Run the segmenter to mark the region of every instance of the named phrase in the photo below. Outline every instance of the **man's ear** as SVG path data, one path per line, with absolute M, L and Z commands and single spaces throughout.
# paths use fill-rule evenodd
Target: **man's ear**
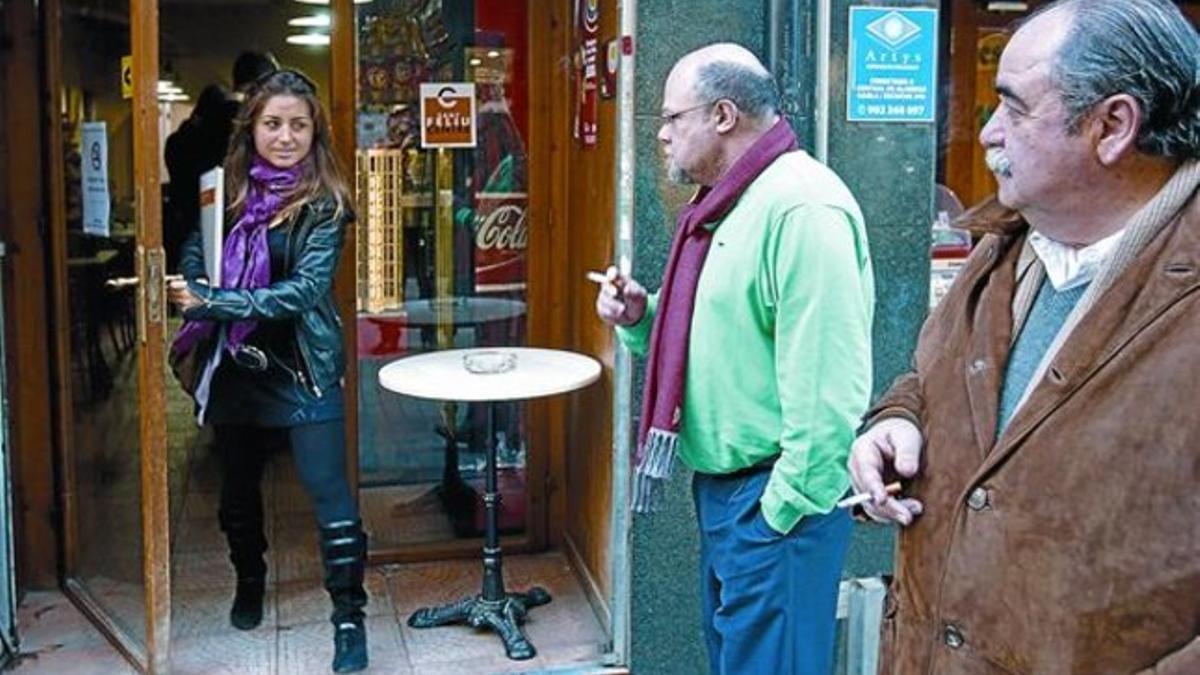
M 1116 94 L 1105 99 L 1096 105 L 1090 115 L 1090 122 L 1097 134 L 1096 143 L 1097 158 L 1103 166 L 1111 166 L 1136 147 L 1136 141 L 1143 122 L 1143 113 L 1140 105 L 1135 98 L 1127 94 Z
M 740 115 L 740 111 L 735 103 L 727 99 L 720 99 L 714 105 L 713 114 L 717 122 L 716 129 L 718 133 L 723 134 L 731 132 L 737 125 Z

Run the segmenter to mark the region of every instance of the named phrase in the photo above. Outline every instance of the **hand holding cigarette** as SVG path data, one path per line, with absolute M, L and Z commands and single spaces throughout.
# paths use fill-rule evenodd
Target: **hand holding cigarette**
M 920 471 L 922 450 L 924 442 L 922 433 L 915 423 L 902 416 L 892 416 L 875 421 L 852 444 L 848 465 L 851 483 L 856 493 L 872 494 L 873 498 L 860 504 L 866 514 L 876 521 L 897 523 L 908 527 L 922 512 L 924 507 L 920 500 L 910 497 L 893 496 L 887 492 L 883 477 L 893 472 L 901 479 L 915 477 Z
M 836 503 L 836 507 L 840 509 L 849 508 L 871 501 L 872 495 L 868 492 L 862 492 L 843 499 Z M 885 491 L 890 495 L 895 495 L 899 493 L 901 489 L 901 484 L 897 482 L 886 484 Z
M 646 312 L 647 290 L 631 277 L 621 274 L 615 266 L 610 266 L 605 272 L 589 271 L 586 274 L 587 279 L 601 285 L 596 302 L 596 310 L 599 317 L 610 325 L 630 326 L 639 322 Z
M 602 286 L 610 284 L 616 288 L 617 297 L 619 297 L 621 292 L 621 279 L 619 274 L 614 274 L 611 278 L 608 274 L 592 270 L 587 270 L 586 275 L 587 279 Z M 610 267 L 609 270 L 615 270 L 615 267 Z

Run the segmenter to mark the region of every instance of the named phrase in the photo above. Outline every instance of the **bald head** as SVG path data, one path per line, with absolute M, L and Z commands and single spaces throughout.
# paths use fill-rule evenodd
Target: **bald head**
M 732 101 L 750 122 L 774 123 L 778 108 L 778 94 L 774 81 L 769 72 L 755 55 L 743 46 L 732 43 L 716 43 L 696 50 L 685 55 L 673 67 L 667 81 L 668 85 L 674 84 L 694 93 L 696 100 L 710 102 L 725 99 Z
M 716 43 L 696 50 L 685 55 L 676 63 L 673 70 L 690 70 L 693 74 L 697 68 L 709 64 L 721 62 L 727 64 L 740 66 L 758 77 L 769 78 L 770 76 L 767 70 L 755 55 L 746 48 L 734 43 Z

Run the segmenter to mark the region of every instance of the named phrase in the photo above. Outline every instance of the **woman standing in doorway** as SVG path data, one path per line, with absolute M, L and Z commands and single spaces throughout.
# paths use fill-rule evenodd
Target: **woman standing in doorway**
M 208 285 L 199 234 L 184 245 L 179 269 L 187 283 L 173 285 L 170 298 L 182 311 L 186 322 L 172 347 L 178 354 L 210 342 L 216 347 L 196 396 L 200 420 L 213 426 L 222 472 L 219 519 L 237 576 L 237 589 L 229 620 L 237 629 L 250 630 L 262 621 L 266 571 L 261 479 L 270 448 L 286 438 L 301 478 L 315 508 L 335 631 L 334 672 L 352 672 L 365 668 L 368 663 L 363 609 L 368 599 L 363 586 L 367 540 L 346 478 L 343 393 L 344 349 L 332 285 L 347 226 L 353 219 L 348 191 L 331 152 L 329 126 L 312 82 L 297 71 L 283 70 L 264 76 L 240 110 L 225 161 L 228 233 L 224 242 L 220 284 Z

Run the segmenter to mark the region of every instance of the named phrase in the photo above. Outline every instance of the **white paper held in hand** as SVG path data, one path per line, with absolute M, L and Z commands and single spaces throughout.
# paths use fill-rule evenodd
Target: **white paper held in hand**
M 200 227 L 206 272 L 210 286 L 216 288 L 221 286 L 221 276 L 224 230 L 224 170 L 219 166 L 201 175 L 199 196 L 200 208 Z

